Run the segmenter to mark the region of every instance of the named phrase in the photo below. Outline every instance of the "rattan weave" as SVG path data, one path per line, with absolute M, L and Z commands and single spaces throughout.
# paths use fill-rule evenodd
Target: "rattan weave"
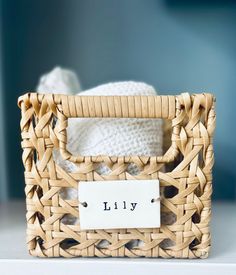
M 178 96 L 74 96 L 28 93 L 19 98 L 18 103 L 22 112 L 22 118 L 20 123 L 22 136 L 23 162 L 25 169 L 25 188 L 27 212 L 27 242 L 29 253 L 34 256 L 45 257 L 73 257 L 77 256 L 90 257 L 96 256 L 101 257 L 132 257 L 195 258 L 199 257 L 204 258 L 208 256 L 211 241 L 209 224 L 211 215 L 212 171 L 214 160 L 212 141 L 215 123 L 214 97 L 210 94 L 201 94 L 191 95 L 184 93 Z M 172 225 L 162 221 L 161 228 L 100 230 L 80 231 L 79 224 L 66 225 L 61 221 L 64 215 L 69 214 L 79 218 L 78 201 L 63 199 L 60 195 L 61 188 L 78 188 L 78 181 L 122 180 L 127 179 L 159 179 L 161 187 L 161 214 L 172 214 L 176 220 Z M 68 119 L 73 117 L 156 118 L 172 120 L 171 146 L 163 156 L 73 156 L 66 150 L 67 140 L 67 127 Z M 78 169 L 76 173 L 67 173 L 62 168 L 55 164 L 52 153 L 55 148 L 60 148 L 61 156 L 65 159 L 78 164 Z M 96 165 L 101 162 L 105 163 L 112 171 L 107 175 L 101 175 L 96 172 Z M 126 169 L 129 163 L 134 163 L 140 168 L 140 173 L 135 176 L 129 174 Z M 141 240 L 143 245 L 139 247 L 129 247 L 130 240 Z M 108 240 L 108 246 L 102 249 L 98 244 L 103 240 Z M 170 241 L 170 246 L 163 245 L 164 241 Z M 174 193 L 167 190 L 175 190 Z

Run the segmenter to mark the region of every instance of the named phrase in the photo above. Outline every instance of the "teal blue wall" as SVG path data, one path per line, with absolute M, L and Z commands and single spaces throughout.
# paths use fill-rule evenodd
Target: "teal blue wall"
M 4 98 L 5 114 L 7 118 L 6 138 L 8 155 L 7 162 L 8 167 L 9 197 L 23 197 L 23 177 L 19 136 L 19 125 L 20 113 L 16 106 L 17 97 L 25 91 L 34 89 L 40 75 L 57 65 L 61 65 L 76 70 L 80 77 L 84 89 L 109 81 L 126 80 L 132 79 L 146 82 L 154 86 L 164 94 L 175 94 L 185 91 L 196 92 L 209 91 L 214 93 L 217 98 L 217 128 L 215 141 L 216 161 L 214 172 L 214 199 L 236 199 L 236 171 L 235 164 L 236 144 L 234 138 L 236 131 L 235 123 L 236 115 L 235 99 L 236 73 L 236 1 L 211 1 L 151 0 L 108 0 L 92 1 L 60 0 L 22 1 L 3 0 L 3 14 L 1 18 L 3 25 L 3 37 Z
M 5 114 L 3 100 L 4 100 L 3 93 L 3 70 L 2 66 L 3 66 L 2 62 L 0 61 L 0 200 L 5 201 L 3 200 L 7 200 L 7 190 L 6 169 L 6 160 L 5 162 L 6 157 L 5 142 L 5 136 L 4 132 L 5 126 Z M 0 25 L 0 60 L 3 60 L 2 59 L 2 47 L 3 43 L 2 38 L 2 25 Z M 0 6 L 0 15 L 2 11 L 2 9 L 1 11 L 2 6 Z

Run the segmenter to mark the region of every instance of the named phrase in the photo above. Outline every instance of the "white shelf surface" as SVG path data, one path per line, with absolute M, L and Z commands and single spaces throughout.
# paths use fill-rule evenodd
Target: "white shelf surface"
M 0 204 L 0 274 L 3 275 L 31 274 L 36 275 L 59 275 L 68 273 L 68 275 L 107 275 L 124 275 L 128 274 L 143 275 L 155 275 L 159 274 L 172 275 L 185 275 L 183 274 L 198 275 L 216 275 L 220 274 L 225 275 L 236 275 L 236 203 L 217 203 L 213 204 L 212 237 L 213 239 L 211 252 L 208 259 L 196 259 L 192 260 L 184 259 L 150 259 L 140 258 L 136 259 L 122 258 L 108 258 L 104 259 L 92 258 L 78 258 L 68 259 L 60 258 L 56 259 L 50 258 L 36 258 L 29 255 L 26 248 L 26 236 L 25 232 L 26 228 L 25 219 L 25 206 L 24 202 L 9 202 L 4 204 Z

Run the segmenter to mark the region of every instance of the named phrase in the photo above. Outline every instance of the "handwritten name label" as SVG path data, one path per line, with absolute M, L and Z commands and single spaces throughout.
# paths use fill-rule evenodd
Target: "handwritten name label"
M 81 230 L 98 229 L 108 229 L 131 228 L 156 228 L 160 227 L 160 205 L 159 182 L 158 180 L 122 180 L 120 181 L 95 181 L 79 182 L 78 191 L 80 219 L 80 226 Z

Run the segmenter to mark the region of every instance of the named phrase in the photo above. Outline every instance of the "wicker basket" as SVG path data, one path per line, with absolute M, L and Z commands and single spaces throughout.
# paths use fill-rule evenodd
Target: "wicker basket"
M 214 159 L 212 140 L 215 124 L 214 97 L 210 94 L 202 94 L 190 95 L 186 93 L 176 96 L 84 96 L 42 95 L 35 93 L 27 93 L 19 98 L 19 103 L 22 113 L 21 124 L 23 156 L 23 162 L 25 169 L 25 188 L 27 211 L 27 241 L 29 253 L 34 256 L 45 257 L 73 257 L 77 256 L 88 257 L 128 257 L 199 258 L 204 258 L 208 256 L 211 241 L 209 226 L 211 213 L 212 175 Z M 66 225 L 61 221 L 64 215 L 69 214 L 79 218 L 78 200 L 65 200 L 60 195 L 61 188 L 78 188 L 78 181 L 115 180 L 125 179 L 159 179 L 161 191 L 161 213 L 174 215 L 176 221 L 171 225 L 162 220 L 160 228 L 97 230 L 80 231 L 80 224 Z M 74 117 L 153 118 L 160 118 L 172 121 L 171 145 L 163 156 L 95 156 L 87 157 L 71 155 L 67 150 L 67 119 Z M 78 164 L 78 173 L 67 173 L 54 162 L 52 153 L 54 148 L 60 148 L 61 156 L 65 159 Z M 96 163 L 104 163 L 113 171 L 110 175 L 99 175 L 95 170 Z M 136 163 L 142 171 L 136 176 L 130 175 L 126 170 L 128 163 Z M 128 244 L 132 240 L 141 240 L 144 244 L 140 247 L 130 248 Z M 97 245 L 103 240 L 107 240 L 109 245 L 103 249 Z M 171 245 L 163 247 L 163 241 L 170 241 Z

